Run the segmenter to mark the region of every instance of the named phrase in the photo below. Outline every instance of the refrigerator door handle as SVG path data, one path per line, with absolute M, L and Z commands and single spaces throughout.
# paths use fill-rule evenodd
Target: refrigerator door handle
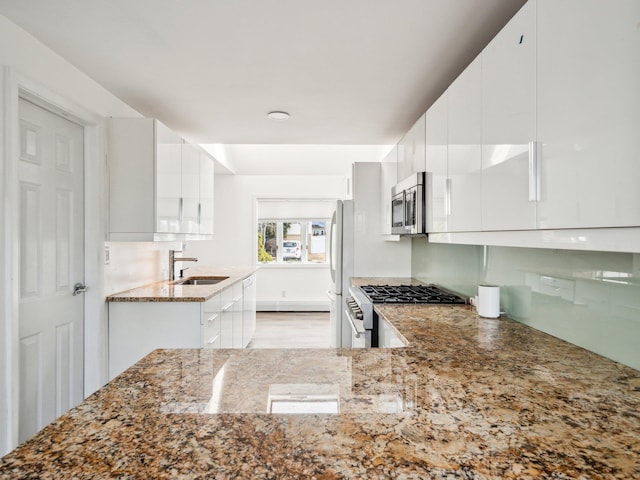
M 337 248 L 337 239 L 334 239 L 334 235 L 336 227 L 336 212 L 334 211 L 332 216 L 329 233 L 330 237 L 329 257 L 331 278 L 334 285 L 336 285 L 336 270 L 334 262 L 334 256 L 338 253 L 334 250 Z

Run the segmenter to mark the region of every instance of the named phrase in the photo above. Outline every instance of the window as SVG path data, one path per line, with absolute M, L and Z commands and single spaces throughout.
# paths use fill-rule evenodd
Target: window
M 326 234 L 329 220 L 325 219 L 306 221 L 301 221 L 293 220 L 259 220 L 257 232 L 258 240 L 258 262 L 262 264 L 326 264 L 328 260 L 328 238 Z

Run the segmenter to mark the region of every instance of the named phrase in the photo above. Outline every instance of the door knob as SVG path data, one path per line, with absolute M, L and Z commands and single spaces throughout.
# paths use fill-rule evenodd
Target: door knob
M 80 283 L 76 283 L 73 288 L 73 296 L 75 296 L 79 294 L 79 293 L 83 293 L 87 291 L 87 287 L 82 283 L 78 282 Z

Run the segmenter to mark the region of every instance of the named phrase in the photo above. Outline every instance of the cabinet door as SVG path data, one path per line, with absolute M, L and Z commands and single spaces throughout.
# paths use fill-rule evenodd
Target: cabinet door
M 233 309 L 232 342 L 233 348 L 243 348 L 243 293 L 242 282 L 238 282 L 232 286 L 234 298 L 233 299 Z
M 251 340 L 254 334 L 256 326 L 256 291 L 257 287 L 256 282 L 257 277 L 255 274 L 242 281 L 243 291 L 243 296 L 242 300 L 243 308 L 243 316 L 242 347 L 245 348 Z
M 598 0 L 538 0 L 537 61 L 537 130 L 541 153 L 541 199 L 538 205 L 538 228 L 612 227 L 640 225 L 640 190 L 638 183 L 640 176 L 640 34 L 638 27 L 640 16 L 640 2 L 636 0 L 617 0 L 613 2 Z
M 221 348 L 233 348 L 233 319 L 234 321 L 233 308 L 234 304 L 233 299 L 233 290 L 231 286 L 222 291 L 220 295 L 221 301 L 221 322 L 220 345 Z
M 530 179 L 530 169 L 529 144 L 535 140 L 535 2 L 528 2 L 522 8 L 482 52 L 482 230 L 515 230 L 532 229 L 536 228 L 535 213 L 535 171 Z
M 448 154 L 447 115 L 447 91 L 439 99 L 434 102 L 425 115 L 426 135 L 426 171 L 431 173 L 431 184 L 426 186 L 426 196 L 427 208 L 431 210 L 432 221 L 427 226 L 427 232 L 447 232 L 447 199 L 446 195 Z
M 155 121 L 156 177 L 156 232 L 161 233 L 180 233 L 180 222 L 179 218 L 181 197 L 181 139 L 159 121 Z
M 213 349 L 221 348 L 221 300 L 220 295 L 216 295 L 202 304 L 202 311 L 203 337 L 202 339 L 203 347 Z
M 396 145 L 382 161 L 381 166 L 381 233 L 384 235 L 391 235 L 391 189 L 397 182 L 397 153 L 398 149 Z
M 449 200 L 448 231 L 481 231 L 481 120 L 481 59 L 479 55 L 452 84 L 448 90 L 448 196 Z
M 398 145 L 398 167 L 397 172 L 398 182 L 417 172 L 425 170 L 425 116 L 423 114 L 405 135 Z
M 198 217 L 199 207 L 199 194 L 200 183 L 199 179 L 200 171 L 200 153 L 198 147 L 183 141 L 182 148 L 181 187 L 181 204 L 182 208 L 180 217 L 181 225 L 180 232 L 195 234 L 199 233 Z
M 214 228 L 214 166 L 213 159 L 204 152 L 200 152 L 200 172 L 199 179 L 200 185 L 199 190 L 200 194 L 199 199 L 198 217 L 199 233 L 202 234 L 212 235 Z

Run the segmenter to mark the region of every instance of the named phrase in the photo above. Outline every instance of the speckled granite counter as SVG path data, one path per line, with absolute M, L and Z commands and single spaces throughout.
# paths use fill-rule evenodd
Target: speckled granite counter
M 165 280 L 111 295 L 106 298 L 106 302 L 202 302 L 212 298 L 215 294 L 253 274 L 258 269 L 255 267 L 191 267 L 185 278 L 200 276 L 226 276 L 230 278 L 213 285 L 180 285 Z
M 0 461 L 0 478 L 176 478 L 183 479 L 208 478 L 321 479 L 343 478 L 462 479 L 563 479 L 640 478 L 640 373 L 512 321 L 479 319 L 467 306 L 382 306 L 377 310 L 411 342 L 406 348 L 362 350 L 162 350 L 152 353 Z

